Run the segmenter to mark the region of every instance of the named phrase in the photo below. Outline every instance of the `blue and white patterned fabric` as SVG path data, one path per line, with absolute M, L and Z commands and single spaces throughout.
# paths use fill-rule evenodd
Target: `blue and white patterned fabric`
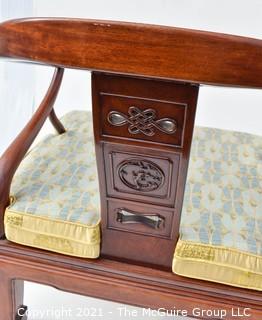
M 100 201 L 93 136 L 92 117 L 88 112 L 75 111 L 68 114 L 61 119 L 67 131 L 61 135 L 53 134 L 48 136 L 35 147 L 31 151 L 22 162 L 14 178 L 11 189 L 13 200 L 5 215 L 5 226 L 6 236 L 9 240 L 23 244 L 67 254 L 84 257 L 94 258 L 99 256 L 100 246 Z
M 185 195 L 181 226 L 181 239 L 207 244 L 220 245 L 234 248 L 256 254 L 262 255 L 262 141 L 261 137 L 249 134 L 202 127 L 195 129 L 190 161 L 188 177 Z
M 249 134 L 209 128 L 195 128 L 180 229 L 180 237 L 175 252 L 173 263 L 173 272 L 186 276 L 220 282 L 262 291 L 262 137 Z M 26 245 L 76 256 L 94 258 L 99 257 L 100 245 L 100 204 L 97 171 L 93 138 L 92 117 L 88 112 L 74 111 L 61 118 L 68 132 L 61 135 L 54 134 L 47 137 L 28 154 L 21 164 L 12 184 L 12 202 L 5 214 L 5 225 L 6 235 L 9 240 Z

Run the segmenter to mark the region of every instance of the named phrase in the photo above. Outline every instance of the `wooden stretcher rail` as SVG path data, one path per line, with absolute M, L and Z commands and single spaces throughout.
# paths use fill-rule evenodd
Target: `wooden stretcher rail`
M 0 272 L 0 286 L 6 289 L 14 279 L 22 279 L 53 286 L 62 290 L 141 307 L 146 308 L 174 311 L 184 309 L 188 316 L 193 316 L 199 319 L 244 319 L 257 320 L 262 318 L 262 298 L 259 292 L 193 279 L 178 276 L 168 272 L 105 259 L 92 260 L 70 257 L 64 257 L 58 254 L 30 248 L 10 243 L 6 241 L 0 241 L 0 269 L 5 271 L 5 278 Z M 14 304 L 5 289 L 1 294 L 0 307 L 5 320 L 13 320 L 8 314 L 7 305 Z M 209 315 L 205 311 L 202 317 L 196 313 L 202 310 L 210 310 L 215 315 L 225 310 L 226 314 L 223 318 Z M 239 317 L 233 316 L 238 313 L 243 315 L 245 311 L 250 317 Z
M 262 88 L 262 41 L 257 39 L 200 31 L 153 25 L 93 20 L 49 18 L 11 20 L 0 24 L 0 56 L 8 58 L 17 59 L 57 66 L 86 69 L 91 70 L 158 78 L 163 78 L 189 82 L 217 85 L 235 86 L 257 88 Z

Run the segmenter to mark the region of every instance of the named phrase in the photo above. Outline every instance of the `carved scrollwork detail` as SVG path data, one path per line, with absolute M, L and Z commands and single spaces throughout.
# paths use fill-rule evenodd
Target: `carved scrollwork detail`
M 164 182 L 165 177 L 163 171 L 154 163 L 150 161 L 137 159 L 130 159 L 126 160 L 119 164 L 118 170 L 118 174 L 122 182 L 127 186 L 132 189 L 144 192 L 147 192 L 155 190 L 161 187 Z
M 172 134 L 176 132 L 177 128 L 177 123 L 174 119 L 168 118 L 156 119 L 157 115 L 155 110 L 150 108 L 151 109 L 140 110 L 138 107 L 132 106 L 128 109 L 128 115 L 117 111 L 113 111 L 109 112 L 107 119 L 108 119 L 109 123 L 115 126 L 122 126 L 127 124 L 129 132 L 133 134 L 143 133 L 144 135 L 151 136 L 155 135 L 156 129 L 167 134 Z

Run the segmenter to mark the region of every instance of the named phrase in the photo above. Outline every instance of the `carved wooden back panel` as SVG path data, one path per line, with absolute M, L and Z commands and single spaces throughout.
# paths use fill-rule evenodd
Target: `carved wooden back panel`
M 177 238 L 191 142 L 198 92 L 198 86 L 170 81 L 147 79 L 101 73 L 92 73 L 94 127 L 101 196 L 102 212 L 102 254 L 119 259 L 133 260 L 137 262 L 154 264 L 162 267 L 171 268 L 172 256 Z

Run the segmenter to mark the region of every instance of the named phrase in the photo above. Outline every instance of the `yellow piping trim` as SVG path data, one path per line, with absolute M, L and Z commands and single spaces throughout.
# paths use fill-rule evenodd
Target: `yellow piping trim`
M 78 257 L 89 258 L 96 258 L 99 256 L 100 248 L 100 221 L 94 225 L 88 225 L 44 217 L 26 213 L 11 210 L 10 207 L 15 203 L 15 197 L 10 197 L 10 206 L 6 209 L 4 218 L 6 238 L 11 241 L 24 245 L 69 255 Z M 52 234 L 48 231 L 52 229 Z
M 24 215 L 28 216 L 32 218 L 34 217 L 38 219 L 46 220 L 50 221 L 51 220 L 58 223 L 66 224 L 70 224 L 75 225 L 86 228 L 94 228 L 100 225 L 101 219 L 99 219 L 97 223 L 93 225 L 88 225 L 77 222 L 71 222 L 73 221 L 55 219 L 50 217 L 46 217 L 49 215 L 43 216 L 39 216 L 32 213 L 23 212 L 15 211 L 17 210 L 12 210 L 11 207 L 16 201 L 17 200 L 15 196 L 11 195 L 13 196 L 10 196 L 10 205 L 7 207 L 5 212 L 7 213 L 7 212 L 12 214 L 13 213 L 19 215 Z
M 211 281 L 217 282 L 238 287 L 247 288 L 262 291 L 262 257 L 251 253 L 250 254 L 237 249 L 220 246 L 216 246 L 205 244 L 196 243 L 188 241 L 179 240 L 174 255 L 172 269 L 174 273 L 187 277 Z
M 90 244 L 80 245 L 77 249 L 71 240 L 68 245 L 73 248 L 73 251 L 69 250 L 63 250 L 53 247 L 46 245 L 45 241 L 37 240 L 37 245 L 32 241 L 27 240 L 32 239 L 34 235 L 38 236 L 39 234 L 41 237 L 41 234 L 30 231 L 31 235 L 30 237 L 28 231 L 24 232 L 25 231 L 20 229 L 12 226 L 6 229 L 6 235 L 7 239 L 11 241 L 19 244 L 36 248 L 50 251 L 62 254 L 83 258 L 89 258 L 94 259 L 99 257 L 100 253 L 100 244 Z M 16 238 L 12 236 L 12 229 L 15 229 L 15 233 L 19 233 L 19 237 Z M 65 240 L 67 239 L 60 238 L 52 235 L 51 239 L 57 238 L 57 240 Z M 26 238 L 26 241 L 21 240 Z
M 34 232 L 32 229 L 20 227 L 15 227 L 16 229 L 20 231 L 20 230 L 25 232 L 29 232 L 37 234 L 39 234 L 50 237 L 54 237 L 67 240 L 70 241 L 76 242 L 85 245 L 91 245 L 100 244 L 100 239 L 95 240 L 88 244 L 86 241 L 81 240 L 73 238 L 67 237 L 62 237 L 53 233 L 44 232 L 42 231 L 38 231 Z M 14 228 L 13 224 L 12 227 Z M 7 223 L 8 225 L 8 222 Z

